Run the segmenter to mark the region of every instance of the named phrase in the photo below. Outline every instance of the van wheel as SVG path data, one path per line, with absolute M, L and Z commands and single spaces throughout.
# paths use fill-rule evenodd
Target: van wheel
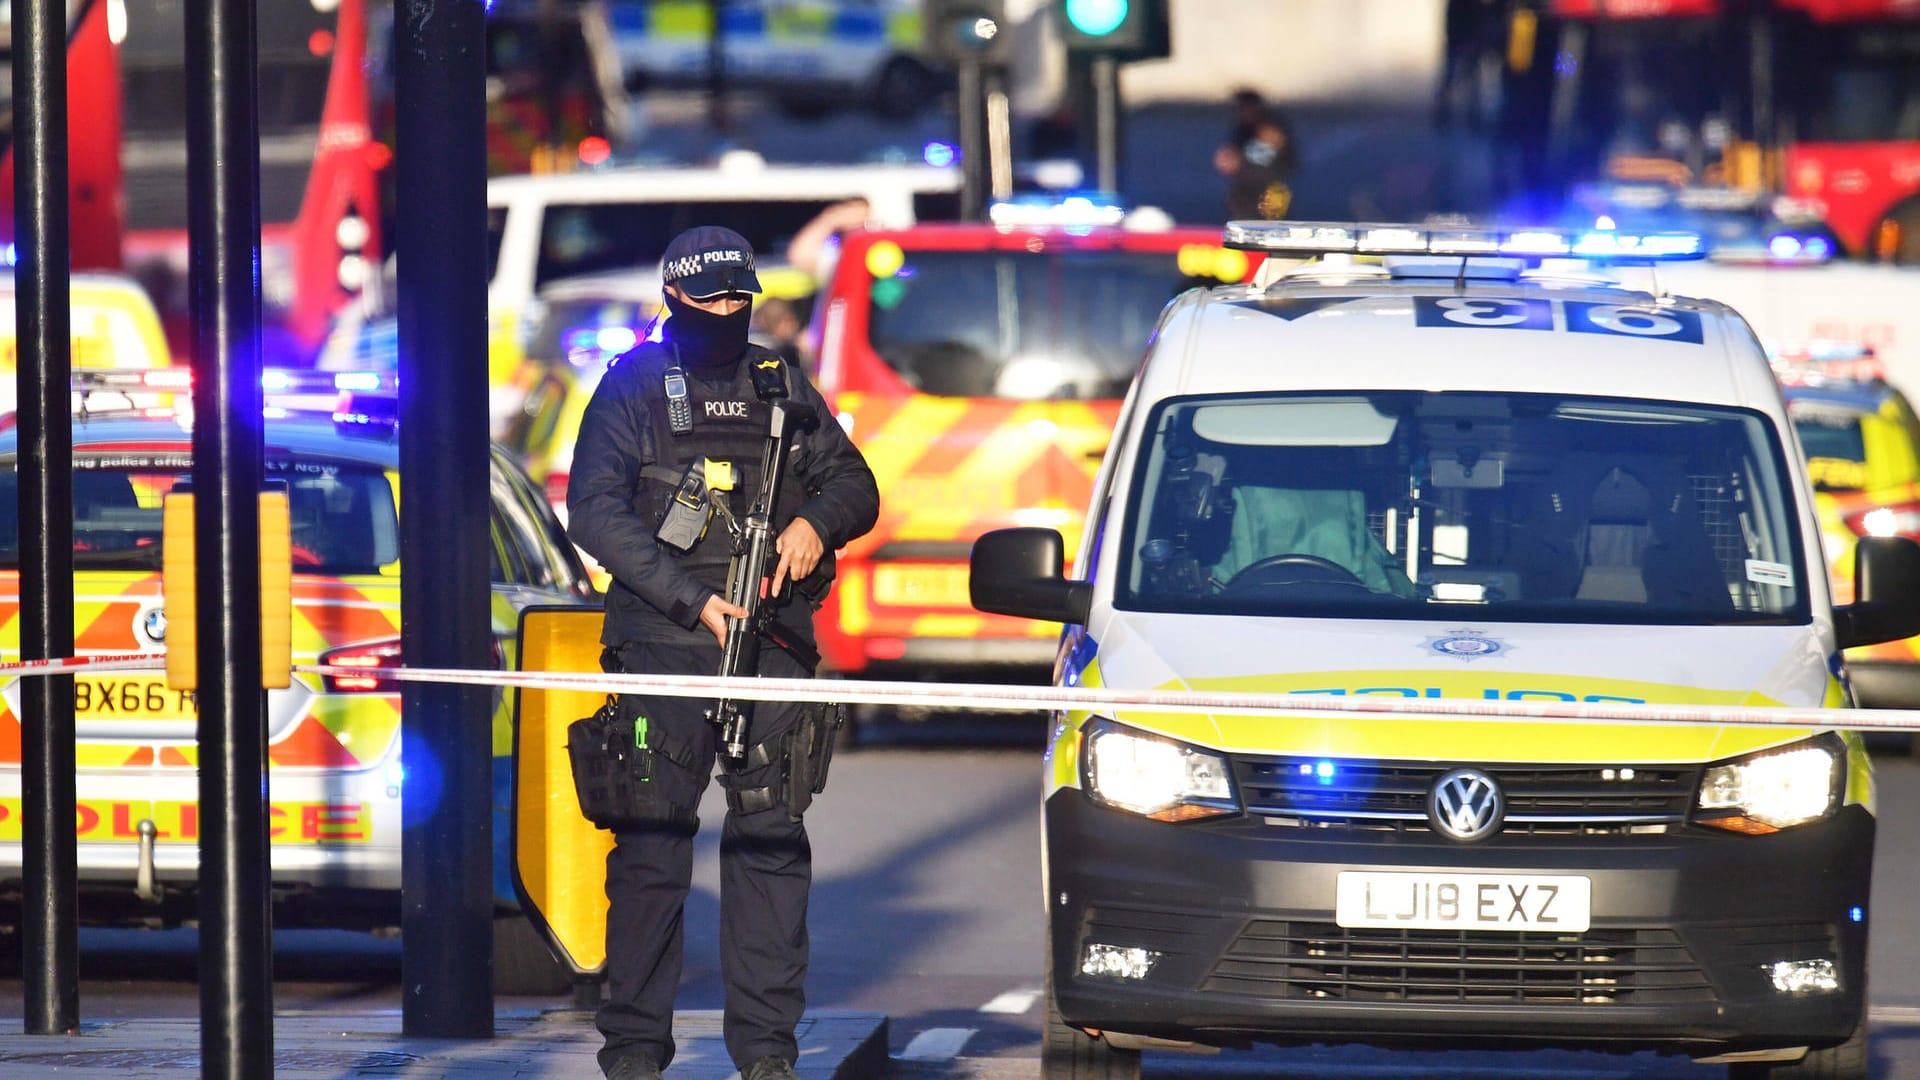
M 1045 991 L 1046 1016 L 1042 1048 L 1041 1080 L 1140 1080 L 1142 1064 L 1139 1051 L 1117 1049 L 1102 1038 L 1094 1037 L 1064 1021 L 1055 1002 L 1052 974 L 1051 947 L 1049 943 Z
M 1736 1063 L 1729 1066 L 1728 1080 L 1867 1080 L 1870 1072 L 1869 1033 L 1867 1020 L 1863 1013 L 1858 1026 L 1847 1040 L 1835 1046 L 1809 1051 L 1800 1061 L 1776 1063 Z
M 494 964 L 494 992 L 501 995 L 532 995 L 547 996 L 567 993 L 573 984 L 573 975 L 568 966 L 556 958 L 544 939 L 522 913 L 497 914 L 493 923 Z

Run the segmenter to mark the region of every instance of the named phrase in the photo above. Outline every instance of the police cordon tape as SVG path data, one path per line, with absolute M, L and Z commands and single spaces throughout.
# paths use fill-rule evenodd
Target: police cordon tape
M 1561 721 L 1658 725 L 1689 724 L 1920 732 L 1920 710 L 1658 704 L 1525 699 L 1410 698 L 1403 695 L 1329 694 L 1321 692 L 1268 693 L 1180 690 L 1132 690 L 999 684 L 659 675 L 626 673 L 510 671 L 484 669 L 343 667 L 330 665 L 293 665 L 301 674 L 496 687 L 738 700 L 829 702 L 983 711 L 1130 711 L 1153 713 L 1202 712 L 1256 716 L 1314 715 L 1334 719 L 1391 719 L 1417 716 L 1470 718 L 1500 722 Z M 83 669 L 102 673 L 164 669 L 164 653 L 117 653 L 42 660 L 0 662 L 0 673 L 21 676 L 66 674 Z
M 295 672 L 441 683 L 481 684 L 500 687 L 763 701 L 808 701 L 992 711 L 1064 710 L 1068 711 L 1209 712 L 1227 715 L 1296 716 L 1307 713 L 1338 719 L 1392 719 L 1413 716 L 1458 717 L 1513 722 L 1552 720 L 1638 724 L 1690 724 L 1903 731 L 1920 730 L 1920 710 L 1891 710 L 1575 702 L 1556 700 L 1486 700 L 1308 693 L 1263 693 L 1181 690 L 1123 690 L 1107 688 L 789 678 L 725 678 L 710 676 L 408 668 L 345 668 L 322 665 L 294 665 Z

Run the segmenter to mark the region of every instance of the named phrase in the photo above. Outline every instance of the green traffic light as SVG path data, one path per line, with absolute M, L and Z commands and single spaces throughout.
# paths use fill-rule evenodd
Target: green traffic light
M 1064 12 L 1073 29 L 1084 35 L 1096 37 L 1108 35 L 1121 26 L 1128 14 L 1129 0 L 1066 0 Z

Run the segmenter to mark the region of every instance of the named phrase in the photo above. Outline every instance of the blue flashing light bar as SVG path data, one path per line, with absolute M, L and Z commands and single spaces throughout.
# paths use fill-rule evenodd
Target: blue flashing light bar
M 302 369 L 267 369 L 262 371 L 261 388 L 267 394 L 304 395 L 347 393 L 393 395 L 397 389 L 397 375 L 392 372 L 368 371 L 337 372 Z M 192 388 L 191 370 L 184 367 L 146 369 L 81 369 L 71 372 L 71 389 L 79 391 L 109 390 L 159 392 L 186 392 Z
M 1611 261 L 1657 261 L 1699 259 L 1707 253 L 1702 236 L 1687 232 L 1633 232 L 1599 228 L 1573 231 L 1556 229 L 1303 222 L 1234 221 L 1225 226 L 1224 246 L 1231 248 L 1295 254 L 1422 255 L 1539 258 L 1565 257 Z
M 1046 226 L 1077 227 L 1116 226 L 1125 222 L 1127 209 L 1113 194 L 1101 192 L 1082 191 L 1051 195 L 1023 195 L 993 203 L 988 210 L 989 221 L 999 227 L 1042 227 Z

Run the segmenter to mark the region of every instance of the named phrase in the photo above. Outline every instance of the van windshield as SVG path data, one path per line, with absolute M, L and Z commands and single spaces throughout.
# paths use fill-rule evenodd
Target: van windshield
M 1120 561 L 1115 606 L 1135 610 L 1272 615 L 1561 622 L 1677 623 L 1804 622 L 1810 617 L 1794 504 L 1779 440 L 1764 415 L 1733 408 L 1530 394 L 1377 392 L 1334 395 L 1272 395 L 1171 399 L 1156 408 L 1141 459 Z
M 974 251 L 907 251 L 897 269 L 871 281 L 868 340 L 873 350 L 916 391 L 944 396 L 1032 399 L 1122 398 L 1163 307 L 1175 295 L 1200 282 L 1181 273 L 1177 253 L 1061 250 L 1036 252 Z

